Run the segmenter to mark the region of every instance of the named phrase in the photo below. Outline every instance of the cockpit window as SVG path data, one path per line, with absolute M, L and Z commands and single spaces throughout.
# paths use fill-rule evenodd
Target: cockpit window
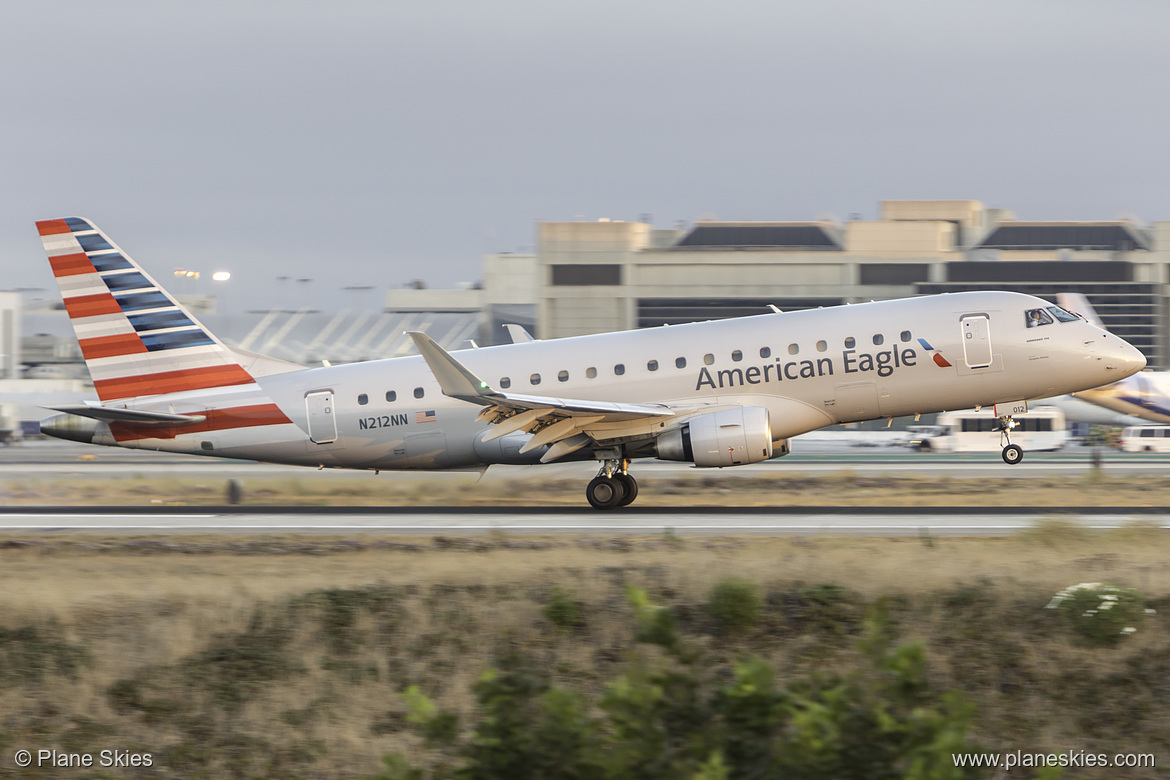
M 1047 307 L 1047 311 L 1053 315 L 1058 322 L 1069 322 L 1079 320 L 1078 316 L 1058 306 Z
M 1028 328 L 1052 324 L 1054 319 L 1043 309 L 1033 309 L 1026 312 L 1026 320 Z

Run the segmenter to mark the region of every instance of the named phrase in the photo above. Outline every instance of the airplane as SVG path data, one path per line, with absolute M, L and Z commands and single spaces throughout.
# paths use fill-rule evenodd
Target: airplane
M 1111 384 L 1072 393 L 1074 397 L 1113 411 L 1155 423 L 1170 423 L 1170 371 L 1144 371 L 1129 376 Z M 1057 296 L 1058 303 L 1065 308 L 1082 316 L 1090 323 L 1100 328 L 1104 328 L 1099 316 L 1085 296 L 1078 293 L 1062 293 Z
M 421 331 L 409 333 L 421 355 L 308 368 L 225 345 L 88 219 L 69 217 L 36 223 L 100 400 L 60 406 L 40 426 L 47 435 L 86 443 L 298 465 L 369 470 L 483 470 L 492 465 L 595 459 L 602 465 L 585 489 L 589 505 L 602 510 L 631 504 L 639 492 L 629 465 L 638 458 L 655 458 L 713 468 L 755 463 L 788 454 L 790 437 L 836 424 L 973 407 L 992 407 L 1005 432 L 1004 462 L 1019 463 L 1024 451 L 1009 441 L 1013 414 L 1026 410 L 1026 401 L 1099 386 L 1134 374 L 1146 364 L 1140 352 L 1124 341 L 1039 298 L 1008 292 L 970 292 L 874 302 L 551 340 L 537 340 L 449 353 Z M 1052 327 L 1029 328 L 1038 311 L 1056 321 Z

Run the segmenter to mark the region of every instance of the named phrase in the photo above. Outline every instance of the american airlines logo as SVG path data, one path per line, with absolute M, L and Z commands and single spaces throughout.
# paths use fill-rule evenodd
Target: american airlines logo
M 940 367 L 951 367 L 952 365 L 923 338 L 918 338 L 917 340 L 928 353 L 933 352 L 933 362 Z

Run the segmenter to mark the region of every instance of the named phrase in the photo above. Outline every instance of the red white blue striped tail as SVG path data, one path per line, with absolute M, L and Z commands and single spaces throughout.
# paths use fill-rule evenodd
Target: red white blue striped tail
M 255 379 L 240 363 L 238 354 L 226 347 L 89 220 L 74 217 L 36 222 L 37 226 L 98 395 L 103 402 L 195 390 L 251 384 Z

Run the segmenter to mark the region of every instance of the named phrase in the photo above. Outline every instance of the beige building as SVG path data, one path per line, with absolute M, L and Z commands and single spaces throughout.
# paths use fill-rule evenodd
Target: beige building
M 416 313 L 466 313 L 478 317 L 477 340 L 482 346 L 508 341 L 502 326 L 506 324 L 518 324 L 530 331 L 536 330 L 539 294 L 541 287 L 536 255 L 524 253 L 501 253 L 485 256 L 482 267 L 483 279 L 479 284 L 453 289 L 431 289 L 420 287 L 390 290 L 386 295 L 384 312 L 401 314 Z
M 972 200 L 883 201 L 879 220 L 845 222 L 697 222 L 691 229 L 661 230 L 637 221 L 545 222 L 537 223 L 538 336 L 550 338 L 766 312 L 768 304 L 793 309 L 968 289 L 1016 290 L 1050 298 L 1061 292 L 1082 292 L 1092 302 L 1109 328 L 1144 351 L 1153 367 L 1170 367 L 1167 266 L 1170 261 L 1170 221 L 1147 228 L 1125 220 L 1090 222 L 1030 222 Z
M 22 364 L 21 345 L 21 320 L 22 298 L 20 293 L 0 292 L 0 380 L 19 379 Z

